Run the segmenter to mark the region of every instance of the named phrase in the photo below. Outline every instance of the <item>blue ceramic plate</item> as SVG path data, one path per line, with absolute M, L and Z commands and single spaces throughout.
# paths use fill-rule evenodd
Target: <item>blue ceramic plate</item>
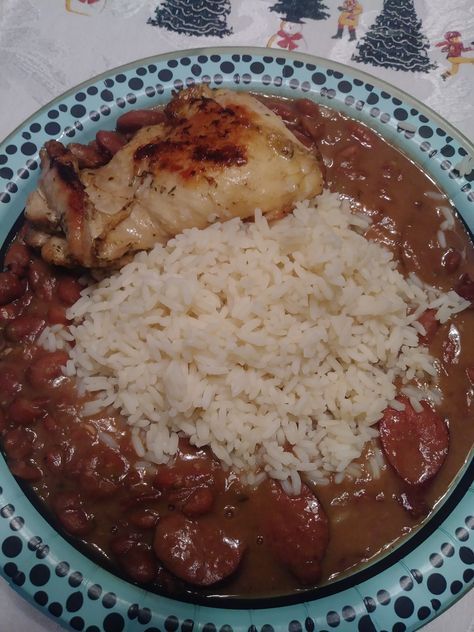
M 63 539 L 32 506 L 0 456 L 0 572 L 22 596 L 70 629 L 91 632 L 268 632 L 320 632 L 335 629 L 341 632 L 413 631 L 447 608 L 473 585 L 474 573 L 474 515 L 473 458 L 460 470 L 448 493 L 428 521 L 394 550 L 349 576 L 322 588 L 283 600 L 272 599 L 252 604 L 240 602 L 221 608 L 182 602 L 155 595 L 128 583 L 102 569 Z M 420 103 L 399 90 L 352 68 L 314 57 L 254 48 L 220 48 L 183 51 L 142 60 L 97 77 L 56 99 L 24 123 L 0 147 L 0 244 L 4 242 L 22 211 L 28 194 L 35 188 L 39 174 L 38 151 L 47 139 L 57 138 L 64 142 L 92 140 L 99 129 L 113 129 L 116 118 L 129 109 L 156 105 L 168 101 L 173 90 L 199 82 L 290 97 L 307 97 L 336 109 L 369 125 L 423 168 L 452 200 L 470 231 L 474 231 L 473 146 L 452 127 Z

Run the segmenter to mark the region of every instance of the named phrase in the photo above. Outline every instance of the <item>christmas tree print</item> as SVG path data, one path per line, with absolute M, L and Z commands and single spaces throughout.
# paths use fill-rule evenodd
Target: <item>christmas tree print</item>
M 315 20 L 320 20 L 327 19 L 329 15 L 327 6 L 323 4 L 321 0 L 282 0 L 276 3 L 269 9 L 282 15 L 282 19 L 286 22 L 301 23 L 303 18 L 307 18 Z
M 227 27 L 227 17 L 231 10 L 230 0 L 166 0 L 155 9 L 155 17 L 148 20 L 148 24 L 165 28 L 170 31 L 189 35 L 223 37 L 231 34 L 232 30 Z
M 427 38 L 422 32 L 422 22 L 417 16 L 412 0 L 384 0 L 383 10 L 358 44 L 351 60 L 398 70 L 417 72 L 427 72 L 436 67 L 428 56 L 429 42 Z

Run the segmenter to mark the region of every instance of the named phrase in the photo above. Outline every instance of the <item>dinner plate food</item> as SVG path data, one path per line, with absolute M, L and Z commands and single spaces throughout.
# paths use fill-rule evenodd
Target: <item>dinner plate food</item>
M 88 631 L 245 632 L 349 630 L 402 632 L 419 628 L 462 596 L 473 583 L 472 514 L 474 373 L 474 251 L 470 233 L 474 229 L 473 147 L 434 113 L 394 87 L 336 63 L 304 55 L 226 48 L 180 52 L 151 58 L 108 72 L 59 97 L 23 124 L 0 147 L 0 232 L 2 267 L 0 274 L 0 509 L 1 573 L 23 596 L 70 629 Z

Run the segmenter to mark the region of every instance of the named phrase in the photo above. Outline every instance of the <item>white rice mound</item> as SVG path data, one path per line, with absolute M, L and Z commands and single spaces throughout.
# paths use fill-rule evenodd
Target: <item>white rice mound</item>
M 268 476 L 283 481 L 286 488 L 298 492 L 301 475 L 323 484 L 331 473 L 341 473 L 361 454 L 365 444 L 378 435 L 375 424 L 397 395 L 394 381 L 399 375 L 415 405 L 418 401 L 414 384 L 435 384 L 436 367 L 425 346 L 418 346 L 418 333 L 425 333 L 416 318 L 431 306 L 442 323 L 469 304 L 454 292 L 444 294 L 425 286 L 416 278 L 403 278 L 389 250 L 363 237 L 370 220 L 354 213 L 335 194 L 325 193 L 316 199 L 299 204 L 294 213 L 270 226 L 258 210 L 253 224 L 236 220 L 215 224 L 203 230 L 188 229 L 165 245 L 137 255 L 131 263 L 104 280 L 85 289 L 66 315 L 74 322 L 69 328 L 53 327 L 43 333 L 41 340 L 46 349 L 68 348 L 70 355 L 65 374 L 77 377 L 81 388 L 97 397 L 85 405 L 84 414 L 91 415 L 110 405 L 121 411 L 130 426 L 138 457 L 163 464 L 177 451 L 178 435 L 185 434 L 195 446 L 209 446 L 224 465 L 239 471 L 253 484 Z M 420 391 L 419 399 L 430 395 Z

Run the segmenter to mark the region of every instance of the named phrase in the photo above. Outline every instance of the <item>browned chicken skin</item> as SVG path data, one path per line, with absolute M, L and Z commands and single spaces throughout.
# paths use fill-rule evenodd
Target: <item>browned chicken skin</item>
M 150 249 L 156 243 L 163 243 L 186 228 L 203 228 L 215 221 L 251 217 L 257 208 L 275 218 L 291 210 L 298 201 L 319 195 L 323 185 L 320 167 L 316 156 L 301 144 L 278 116 L 251 95 L 199 86 L 179 92 L 165 108 L 163 122 L 142 128 L 113 157 L 106 165 L 93 169 L 80 169 L 76 155 L 57 141 L 49 141 L 41 151 L 42 174 L 39 187 L 29 198 L 26 209 L 29 226 L 28 241 L 41 249 L 43 259 L 59 265 L 78 265 L 94 268 L 118 266 L 138 250 Z

